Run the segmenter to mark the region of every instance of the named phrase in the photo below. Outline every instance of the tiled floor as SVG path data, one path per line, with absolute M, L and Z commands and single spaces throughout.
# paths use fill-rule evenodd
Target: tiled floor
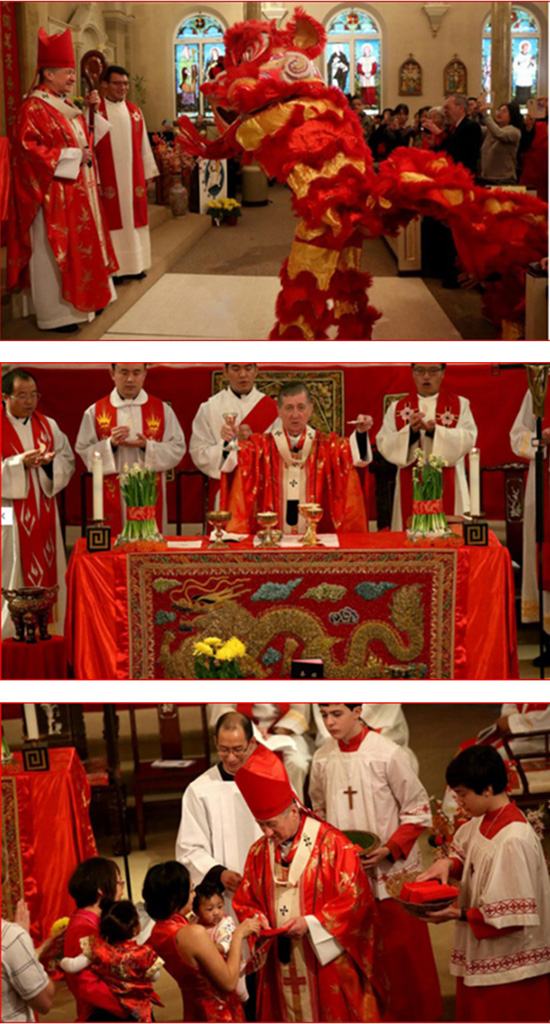
M 121 339 L 155 340 L 163 338 L 174 339 L 257 340 L 267 338 L 273 326 L 275 305 L 280 283 L 276 277 L 258 277 L 167 274 L 114 325 L 102 340 Z M 374 328 L 374 340 L 415 340 L 418 336 L 418 325 L 422 324 L 423 340 L 460 340 L 461 336 L 421 280 L 417 278 L 375 278 L 369 297 L 373 305 L 384 314 Z

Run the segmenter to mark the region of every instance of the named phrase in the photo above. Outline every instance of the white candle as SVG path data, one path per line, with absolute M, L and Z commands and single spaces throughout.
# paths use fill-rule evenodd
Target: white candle
M 96 451 L 93 455 L 92 460 L 93 494 L 93 519 L 96 523 L 102 521 L 104 517 L 103 492 L 103 461 L 101 453 Z
M 30 740 L 38 740 L 39 736 L 37 715 L 35 705 L 32 703 L 24 703 L 24 710 L 27 738 Z
M 472 516 L 480 516 L 480 450 L 477 448 L 472 448 L 469 457 L 470 479 L 470 512 Z

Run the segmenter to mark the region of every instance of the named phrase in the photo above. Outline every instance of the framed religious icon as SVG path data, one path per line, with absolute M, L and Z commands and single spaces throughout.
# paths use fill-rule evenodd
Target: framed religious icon
M 408 58 L 401 66 L 399 72 L 399 96 L 422 96 L 422 69 L 420 64 L 415 59 L 413 54 L 409 54 Z
M 459 59 L 457 53 L 444 69 L 444 85 L 443 90 L 446 97 L 455 94 L 462 94 L 467 95 L 468 91 L 468 77 L 466 65 Z

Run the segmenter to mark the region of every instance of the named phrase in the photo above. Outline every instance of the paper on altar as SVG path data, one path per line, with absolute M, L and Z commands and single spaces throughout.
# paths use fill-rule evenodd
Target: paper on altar
M 151 767 L 159 769 L 180 769 L 190 767 L 194 762 L 191 760 L 162 760 L 160 759 L 153 762 Z
M 282 548 L 297 549 L 303 548 L 303 535 L 283 535 L 277 546 Z M 324 535 L 318 535 L 317 539 L 320 545 L 327 548 L 340 548 L 339 541 L 337 534 L 328 534 Z M 256 535 L 253 542 L 255 547 L 261 547 L 261 542 Z
M 185 550 L 192 549 L 197 550 L 202 548 L 203 544 L 203 538 L 188 541 L 182 540 L 168 540 L 167 543 L 169 549 L 180 550 Z

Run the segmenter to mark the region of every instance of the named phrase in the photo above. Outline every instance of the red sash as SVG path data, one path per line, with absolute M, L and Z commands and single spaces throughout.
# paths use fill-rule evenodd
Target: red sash
M 457 427 L 460 414 L 460 401 L 459 397 L 442 388 L 438 394 L 435 417 L 436 425 L 452 429 Z M 412 465 L 401 469 L 399 478 L 400 482 L 402 521 L 404 529 L 407 520 L 412 513 L 413 496 Z M 396 429 L 400 430 L 404 424 L 408 424 L 412 413 L 419 411 L 419 395 L 415 392 L 399 400 L 395 411 Z M 454 515 L 455 505 L 455 470 L 451 467 L 443 469 L 443 505 L 446 515 Z
M 105 522 L 118 534 L 122 529 L 122 519 L 120 485 L 118 475 L 112 474 L 104 476 L 104 512 Z M 149 440 L 161 441 L 164 435 L 165 425 L 164 405 L 161 400 L 152 396 L 148 396 L 147 402 L 141 407 L 142 421 L 141 433 Z M 105 440 L 109 438 L 112 430 L 117 424 L 117 408 L 112 405 L 110 394 L 96 403 L 95 408 L 95 423 L 98 440 Z M 158 482 L 158 497 L 156 507 L 157 526 L 162 530 L 163 514 L 163 499 L 161 482 L 162 478 L 160 472 L 157 476 Z
M 263 434 L 275 420 L 278 414 L 276 401 L 264 394 L 253 408 L 241 422 L 250 426 L 253 433 Z M 234 474 L 222 474 L 222 480 L 210 478 L 208 509 L 210 511 L 214 510 L 216 498 L 223 486 L 224 503 L 227 507 L 227 497 Z
M 39 508 L 36 499 L 35 490 L 32 481 L 29 477 L 28 495 L 23 499 L 13 499 L 13 505 L 18 527 L 23 580 L 25 586 L 53 586 L 57 582 L 56 559 L 56 537 L 55 498 L 48 498 L 42 491 Z M 17 432 L 3 408 L 2 421 L 2 457 L 7 458 L 23 453 L 25 449 Z M 31 421 L 34 448 L 38 449 L 42 442 L 50 452 L 54 449 L 54 440 L 49 421 L 40 413 L 36 411 L 32 414 Z
M 144 128 L 143 117 L 138 107 L 126 101 L 131 123 L 132 151 L 134 228 L 140 228 L 148 225 L 148 210 L 146 182 L 142 154 L 142 144 Z M 119 230 L 123 228 L 110 133 L 108 131 L 95 148 L 100 174 L 99 192 L 102 198 L 107 221 L 110 231 Z M 108 114 L 104 98 L 99 107 L 100 112 L 108 121 Z
M 252 711 L 253 707 L 253 703 L 237 703 L 237 711 L 245 715 L 253 721 L 253 715 Z M 290 703 L 279 703 L 278 705 L 280 713 L 276 721 L 272 724 L 271 729 L 286 715 L 290 707 Z

